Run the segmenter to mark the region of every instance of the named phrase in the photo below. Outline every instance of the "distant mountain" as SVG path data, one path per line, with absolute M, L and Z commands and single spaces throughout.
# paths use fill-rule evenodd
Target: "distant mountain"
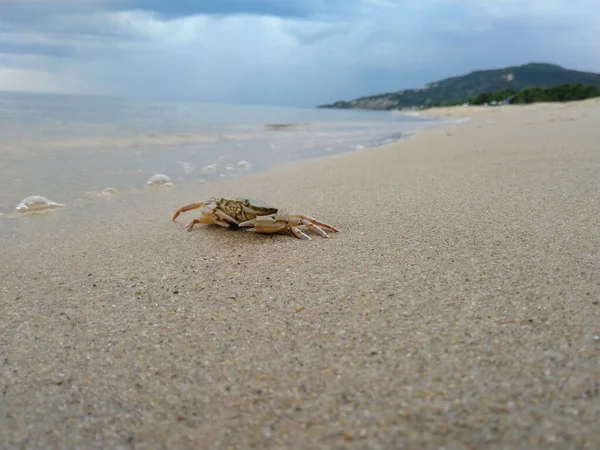
M 509 67 L 501 69 L 475 71 L 465 75 L 446 79 L 428 84 L 422 89 L 410 89 L 360 98 L 349 101 L 339 101 L 329 105 L 320 105 L 319 108 L 389 110 L 416 107 L 426 107 L 462 103 L 479 94 L 510 89 L 518 91 L 525 88 L 534 87 L 550 87 L 563 84 L 576 84 L 600 86 L 600 74 L 565 69 L 557 65 L 541 63 L 530 63 L 525 65 Z

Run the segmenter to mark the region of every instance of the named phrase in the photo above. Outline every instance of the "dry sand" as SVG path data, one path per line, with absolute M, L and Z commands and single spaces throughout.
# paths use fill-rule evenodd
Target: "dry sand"
M 74 205 L 46 216 L 0 221 L 5 233 L 0 264 L 1 291 L 0 374 L 0 448 L 11 448 L 361 448 L 600 448 L 600 102 L 590 101 L 576 104 L 478 110 L 460 108 L 427 113 L 471 117 L 469 124 L 417 133 L 411 140 L 381 148 L 293 164 L 270 172 L 193 189 L 176 187 L 163 192 Z M 193 212 L 174 223 L 168 220 L 178 206 L 216 194 L 252 195 L 295 212 L 307 213 L 339 227 L 342 232 L 309 241 L 200 227 L 188 234 L 181 231 Z

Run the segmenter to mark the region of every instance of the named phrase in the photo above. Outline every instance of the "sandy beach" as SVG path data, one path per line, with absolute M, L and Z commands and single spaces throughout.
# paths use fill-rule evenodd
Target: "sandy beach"
M 419 132 L 408 141 L 291 164 L 266 172 L 216 183 L 72 204 L 51 214 L 0 220 L 5 234 L 0 261 L 0 388 L 0 448 L 5 449 L 175 449 L 273 448 L 440 449 L 598 449 L 600 443 L 600 101 L 567 104 L 429 110 L 430 116 L 471 118 L 464 124 Z M 256 197 L 294 213 L 303 213 L 339 227 L 340 232 L 306 242 L 290 236 L 268 236 L 200 226 L 187 234 L 183 229 L 194 213 L 169 221 L 179 206 L 219 195 Z

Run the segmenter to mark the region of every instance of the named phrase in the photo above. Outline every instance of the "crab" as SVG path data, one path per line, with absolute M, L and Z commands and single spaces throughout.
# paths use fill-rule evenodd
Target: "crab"
M 336 232 L 340 231 L 333 226 L 319 221 L 311 217 L 299 214 L 291 215 L 284 213 L 278 208 L 270 206 L 259 200 L 244 198 L 229 199 L 225 198 L 212 198 L 205 202 L 196 202 L 183 206 L 176 211 L 172 218 L 173 222 L 182 213 L 190 210 L 201 209 L 201 216 L 194 219 L 186 225 L 187 232 L 191 230 L 195 224 L 215 224 L 225 228 L 234 229 L 246 228 L 247 231 L 262 233 L 276 233 L 280 234 L 291 233 L 299 239 L 312 240 L 309 236 L 299 228 L 304 227 L 315 232 L 325 238 L 329 237 L 325 230 Z

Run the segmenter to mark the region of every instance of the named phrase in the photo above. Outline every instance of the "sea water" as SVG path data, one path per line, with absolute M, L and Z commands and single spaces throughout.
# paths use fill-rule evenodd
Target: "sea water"
M 283 163 L 372 147 L 399 140 L 417 130 L 438 125 L 440 121 L 407 114 L 369 111 L 177 102 L 75 95 L 0 93 L 0 213 L 11 212 L 25 198 L 31 195 L 42 195 L 53 201 L 64 203 L 79 198 L 87 192 L 102 191 L 107 188 L 117 191 L 144 186 L 154 174 L 166 175 L 174 183 L 211 183 L 224 178 L 255 172 Z

